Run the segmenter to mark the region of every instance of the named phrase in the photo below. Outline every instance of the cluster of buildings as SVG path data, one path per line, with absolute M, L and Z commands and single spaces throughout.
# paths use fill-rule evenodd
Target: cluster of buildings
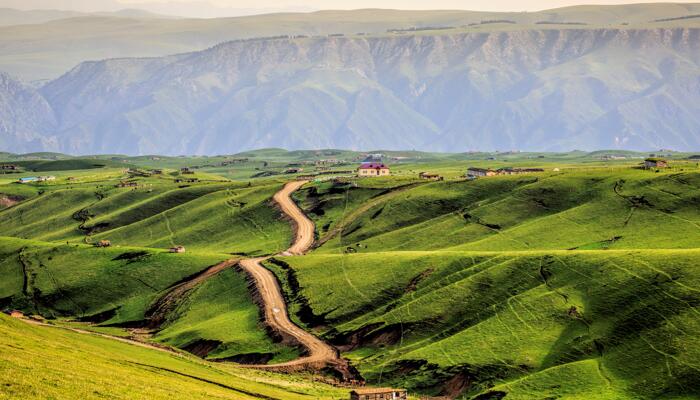
M 383 388 L 358 388 L 350 391 L 350 400 L 404 400 L 408 398 L 407 392 L 405 389 Z
M 52 181 L 56 180 L 56 176 L 38 176 L 34 177 L 24 177 L 20 178 L 17 182 L 23 184 L 35 182 L 41 182 Z
M 533 173 L 544 172 L 544 169 L 538 168 L 502 168 L 494 170 L 494 169 L 487 168 L 469 167 L 466 176 L 470 178 L 486 177 L 490 176 L 505 175 L 515 175 Z

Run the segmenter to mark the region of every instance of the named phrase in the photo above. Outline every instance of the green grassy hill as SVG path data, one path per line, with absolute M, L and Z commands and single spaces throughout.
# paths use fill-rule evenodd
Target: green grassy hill
M 325 327 L 325 337 L 341 347 L 370 381 L 410 387 L 435 394 L 505 392 L 508 398 L 530 398 L 545 395 L 564 398 L 678 398 L 700 392 L 700 353 L 695 341 L 700 333 L 697 306 L 700 302 L 700 275 L 697 268 L 698 250 L 598 250 L 594 251 L 466 252 L 385 252 L 345 255 L 313 255 L 301 258 L 290 257 L 279 260 L 294 272 L 279 274 L 287 281 L 293 275 L 293 298 L 302 299 L 308 308 L 299 316 L 308 323 Z
M 116 168 L 126 168 L 130 166 L 129 164 L 122 163 L 110 160 L 83 159 L 77 158 L 75 159 L 67 159 L 47 161 L 48 160 L 22 161 L 16 163 L 25 169 L 25 170 L 35 172 L 58 171 L 64 171 L 79 170 L 103 168 L 107 167 Z
M 699 307 L 700 303 L 700 174 L 695 163 L 674 160 L 669 170 L 635 170 L 638 158 L 606 162 L 599 158 L 608 153 L 526 154 L 436 154 L 407 152 L 392 161 L 392 177 L 369 179 L 319 177 L 293 196 L 316 225 L 317 247 L 305 257 L 275 257 L 265 264 L 279 276 L 295 322 L 334 343 L 372 385 L 407 387 L 413 392 L 457 398 L 500 399 L 563 398 L 570 399 L 693 399 L 700 393 Z M 223 166 L 217 164 L 230 158 L 135 159 L 145 168 L 167 163 L 162 175 L 132 174 L 109 168 L 58 172 L 56 182 L 36 184 L 0 184 L 0 195 L 23 197 L 0 212 L 0 260 L 0 309 L 19 309 L 51 319 L 51 323 L 122 336 L 143 335 L 137 328 L 156 327 L 149 340 L 180 348 L 210 360 L 247 363 L 285 361 L 299 356 L 298 349 L 284 347 L 266 335 L 243 273 L 231 267 L 187 287 L 170 304 L 168 296 L 224 259 L 277 253 L 290 243 L 293 230 L 270 201 L 285 180 L 277 177 L 249 179 L 251 173 L 279 170 L 299 161 L 312 172 L 312 160 L 337 157 L 348 162 L 362 153 L 289 152 L 271 149 L 235 156 L 249 161 Z M 181 389 L 195 396 L 245 398 L 229 386 L 272 398 L 345 398 L 347 393 L 308 383 L 300 377 L 261 375 L 224 363 L 211 364 L 112 342 L 95 362 L 129 384 L 121 386 L 78 365 L 72 375 L 90 383 L 55 389 L 62 367 L 50 366 L 36 349 L 43 340 L 49 343 L 47 353 L 71 366 L 87 359 L 92 348 L 107 339 L 80 336 L 57 328 L 31 327 L 2 317 L 0 345 L 14 350 L 0 353 L 0 364 L 20 378 L 8 388 L 15 397 L 44 392 L 46 397 L 71 398 L 106 384 L 106 396 L 140 395 L 153 372 L 154 398 L 167 397 L 175 380 L 184 380 Z M 544 173 L 467 180 L 461 177 L 470 165 L 486 167 L 543 167 Z M 445 181 L 418 180 L 420 171 L 440 172 Z M 187 246 L 186 254 L 169 254 L 165 249 L 175 244 Z M 194 175 L 180 175 L 179 166 L 201 166 Z M 109 239 L 113 246 L 99 249 L 88 244 Z M 26 373 L 30 365 L 45 379 L 38 381 Z M 137 182 L 137 187 L 115 188 L 121 181 Z M 240 174 L 240 181 L 229 181 L 221 177 Z M 174 182 L 195 177 L 199 182 Z
M 192 357 L 154 350 L 120 342 L 106 338 L 72 332 L 61 328 L 33 326 L 0 314 L 0 366 L 3 372 L 0 376 L 0 398 L 43 398 L 50 399 L 102 398 L 127 399 L 142 398 L 146 396 L 150 399 L 257 399 L 262 398 L 295 399 L 341 399 L 347 396 L 345 391 L 291 377 L 246 370 L 222 364 L 207 363 Z
M 173 254 L 160 250 L 129 247 L 96 248 L 86 245 L 69 245 L 0 237 L 0 275 L 4 278 L 0 284 L 0 309 L 19 309 L 51 319 L 92 321 L 100 326 L 132 327 L 148 326 L 147 317 L 153 305 L 177 284 L 230 257 L 224 254 L 209 253 Z M 185 349 L 193 349 L 206 342 L 205 350 L 194 351 L 209 358 L 225 358 L 251 354 L 262 354 L 271 359 L 278 357 L 285 359 L 297 355 L 294 350 L 273 343 L 259 324 L 259 313 L 250 296 L 244 275 L 232 269 L 219 273 L 191 291 L 175 305 L 153 339 Z
M 378 181 L 362 180 L 358 186 L 320 184 L 306 190 L 299 198 L 306 211 L 318 222 L 320 239 L 324 243 L 318 251 L 323 253 L 387 251 L 392 250 L 435 250 L 439 249 L 500 251 L 545 249 L 648 248 L 695 248 L 700 240 L 700 173 L 680 171 L 660 174 L 650 171 L 628 169 L 595 169 L 514 176 L 493 177 L 474 181 L 414 182 L 414 186 L 406 188 L 403 181 L 386 180 L 396 186 L 388 188 L 370 188 L 366 184 L 376 185 Z
M 267 181 L 251 186 L 245 183 L 203 182 L 189 184 L 175 183 L 174 179 L 206 176 L 206 172 L 193 175 L 157 176 L 146 178 L 130 178 L 124 175 L 120 181 L 134 182 L 138 187 L 116 188 L 121 179 L 104 180 L 93 183 L 60 178 L 49 186 L 15 185 L 0 191 L 11 195 L 36 189 L 32 196 L 24 195 L 30 199 L 0 213 L 0 235 L 52 241 L 89 242 L 107 239 L 118 245 L 167 248 L 176 245 L 182 245 L 192 249 L 222 253 L 270 254 L 283 250 L 289 244 L 291 233 L 290 226 L 279 218 L 280 213 L 271 206 L 270 199 L 281 183 Z

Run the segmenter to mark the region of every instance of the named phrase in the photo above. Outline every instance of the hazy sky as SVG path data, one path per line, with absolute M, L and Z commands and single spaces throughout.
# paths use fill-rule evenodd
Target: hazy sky
M 532 11 L 579 4 L 611 4 L 664 2 L 657 0 L 620 0 L 616 1 L 594 0 L 0 0 L 0 7 L 6 7 L 24 9 L 64 9 L 87 12 L 104 11 L 113 11 L 125 8 L 138 8 L 160 13 L 194 17 L 209 17 L 239 15 L 266 12 L 289 11 L 309 11 L 325 9 L 388 8 L 403 9 L 455 9 L 501 11 Z M 685 1 L 673 1 L 676 3 Z
M 505 10 L 512 11 L 539 10 L 579 4 L 605 4 L 644 3 L 665 2 L 657 0 L 623 0 L 619 1 L 583 0 L 439 0 L 207 0 L 206 2 L 218 7 L 227 8 L 281 8 L 292 7 L 297 8 L 302 7 L 314 9 L 346 9 L 369 8 L 427 9 L 456 9 L 479 10 Z M 202 2 L 202 0 L 117 0 L 122 3 L 193 3 Z M 70 1 L 56 0 L 57 3 L 63 2 L 70 3 Z

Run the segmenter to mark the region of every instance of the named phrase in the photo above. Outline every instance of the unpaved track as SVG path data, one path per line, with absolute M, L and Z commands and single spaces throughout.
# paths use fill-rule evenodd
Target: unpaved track
M 238 264 L 253 280 L 258 291 L 264 312 L 265 322 L 269 328 L 289 342 L 303 346 L 307 353 L 304 357 L 284 363 L 276 364 L 246 365 L 245 367 L 283 372 L 291 372 L 308 370 L 317 371 L 327 368 L 335 370 L 347 381 L 356 379 L 358 375 L 345 359 L 341 358 L 337 349 L 299 327 L 290 320 L 279 283 L 273 273 L 260 264 L 269 257 L 240 260 Z M 286 184 L 283 189 L 276 193 L 273 198 L 280 208 L 292 221 L 296 237 L 290 248 L 280 254 L 285 256 L 302 255 L 314 244 L 314 225 L 291 199 L 290 195 L 309 181 L 294 181 Z M 150 309 L 150 329 L 157 329 L 171 311 L 177 306 L 177 302 L 191 290 L 207 279 L 236 264 L 236 259 L 230 259 L 209 268 L 193 278 L 174 287 Z M 183 356 L 169 347 L 131 339 L 118 337 L 82 329 L 52 325 L 31 320 L 23 319 L 28 323 L 73 331 L 79 333 L 102 337 Z
M 283 212 L 293 221 L 295 230 L 295 239 L 291 247 L 285 253 L 293 255 L 302 255 L 313 245 L 314 239 L 314 223 L 299 209 L 291 198 L 291 194 L 301 188 L 305 184 L 309 181 L 297 181 L 287 183 L 282 190 L 278 191 L 273 197 L 274 201 L 278 204 Z
M 243 259 L 239 264 L 242 269 L 250 275 L 254 282 L 260 298 L 264 312 L 265 323 L 275 332 L 281 335 L 283 339 L 299 343 L 306 349 L 307 353 L 304 357 L 288 362 L 279 364 L 257 365 L 249 366 L 253 368 L 292 372 L 298 370 L 320 370 L 324 368 L 331 368 L 341 374 L 345 380 L 355 379 L 355 374 L 346 360 L 340 357 L 337 349 L 299 327 L 290 320 L 285 302 L 278 282 L 273 273 L 264 267 L 261 263 L 268 258 Z M 293 255 L 302 255 L 311 247 L 314 241 L 314 225 L 296 205 L 290 195 L 309 181 L 294 181 L 286 184 L 283 189 L 274 195 L 274 200 L 288 217 L 292 219 L 295 230 L 295 239 L 290 248 L 281 254 L 286 256 Z

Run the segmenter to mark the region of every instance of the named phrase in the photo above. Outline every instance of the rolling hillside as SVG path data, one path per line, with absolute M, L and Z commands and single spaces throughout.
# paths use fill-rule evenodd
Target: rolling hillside
M 436 395 L 485 396 L 477 398 L 530 398 L 544 395 L 567 398 L 681 398 L 700 391 L 699 358 L 692 339 L 698 335 L 696 317 L 698 300 L 697 245 L 700 241 L 700 216 L 696 205 L 700 188 L 698 172 L 657 173 L 623 168 L 609 170 L 588 168 L 566 172 L 460 181 L 431 182 L 366 179 L 353 184 L 317 183 L 299 194 L 297 200 L 317 224 L 318 248 L 313 254 L 300 258 L 277 258 L 267 263 L 283 282 L 297 321 L 339 346 L 370 381 L 393 385 L 400 384 Z
M 316 225 L 316 246 L 309 254 L 291 257 L 278 254 L 263 263 L 277 276 L 293 322 L 335 346 L 370 385 L 404 387 L 417 394 L 476 399 L 529 398 L 693 399 L 700 393 L 699 325 L 700 179 L 697 162 L 674 157 L 668 169 L 637 169 L 638 160 L 602 161 L 601 154 L 501 154 L 496 161 L 488 154 L 466 155 L 407 153 L 411 158 L 396 160 L 390 177 L 323 179 L 305 185 L 293 198 Z M 124 379 L 142 368 L 128 362 L 136 352 L 150 366 L 115 395 L 143 392 L 142 382 L 154 367 L 165 374 L 155 381 L 154 397 L 165 395 L 172 374 L 186 382 L 207 380 L 193 394 L 231 388 L 274 398 L 291 398 L 281 391 L 293 391 L 297 396 L 346 397 L 345 393 L 309 383 L 301 376 L 261 376 L 229 363 L 258 364 L 290 361 L 304 353 L 269 336 L 260 320 L 259 296 L 235 263 L 245 257 L 275 254 L 289 245 L 293 231 L 269 199 L 284 183 L 278 176 L 228 181 L 210 171 L 224 169 L 263 172 L 326 157 L 335 151 L 296 152 L 268 149 L 235 156 L 250 158 L 244 163 L 221 166 L 218 161 L 182 176 L 177 166 L 209 162 L 204 158 L 135 157 L 127 162 L 168 165 L 161 175 L 111 168 L 58 171 L 56 181 L 23 185 L 0 183 L 0 193 L 24 197 L 0 212 L 0 309 L 18 309 L 45 317 L 55 327 L 31 327 L 0 317 L 0 329 L 8 333 L 1 345 L 14 349 L 0 357 L 23 380 L 8 387 L 15 393 L 31 393 L 56 380 L 57 369 L 37 361 L 43 381 L 32 380 L 21 373 L 40 339 L 49 341 L 50 354 L 72 366 L 101 338 L 89 337 L 74 353 L 66 354 L 63 344 L 76 334 L 56 327 L 79 329 L 176 347 L 208 361 L 173 356 L 115 342 L 96 361 Z M 544 172 L 468 180 L 462 177 L 466 165 L 542 167 Z M 94 386 L 109 381 L 77 367 L 74 373 Z M 418 180 L 418 170 L 442 173 L 445 181 Z M 178 243 L 187 247 L 186 254 L 171 254 L 165 249 Z M 89 246 L 101 238 L 112 241 L 111 248 Z M 68 384 L 56 397 L 83 390 Z M 84 158 L 55 161 L 68 168 Z M 136 181 L 137 187 L 118 188 L 117 182 Z M 197 177 L 201 181 L 185 183 L 174 180 Z M 337 157 L 355 158 L 356 154 L 340 152 Z
M 0 309 L 19 309 L 51 319 L 91 322 L 100 325 L 92 329 L 114 333 L 109 327 L 130 328 L 151 328 L 152 340 L 184 349 L 206 358 L 238 361 L 262 359 L 286 359 L 295 357 L 295 350 L 272 342 L 258 323 L 258 310 L 248 292 L 245 276 L 232 269 L 226 270 L 189 291 L 161 315 L 155 315 L 154 305 L 180 283 L 188 280 L 231 256 L 223 254 L 176 255 L 144 248 L 95 249 L 90 246 L 69 245 L 7 238 L 0 238 L 0 273 L 4 278 L 0 290 Z M 139 335 L 138 331 L 118 333 L 127 336 Z M 159 325 L 151 323 L 156 318 Z
M 697 316 L 698 293 L 697 250 L 594 251 L 540 251 L 485 253 L 471 252 L 382 252 L 358 255 L 313 255 L 300 259 L 293 258 L 278 260 L 293 270 L 299 298 L 306 299 L 315 319 L 306 319 L 329 329 L 325 336 L 346 352 L 367 379 L 383 384 L 403 385 L 438 395 L 487 394 L 519 399 L 545 395 L 566 398 L 691 398 L 700 391 L 700 355 L 694 339 L 700 334 Z
M 404 250 L 469 250 L 488 251 L 533 250 L 671 248 L 695 248 L 700 241 L 700 217 L 698 210 L 700 195 L 700 175 L 696 172 L 677 172 L 657 175 L 651 172 L 626 168 L 608 170 L 591 168 L 580 171 L 554 172 L 532 175 L 506 176 L 474 181 L 416 182 L 410 187 L 388 179 L 383 181 L 387 186 L 377 186 L 378 180 L 364 180 L 360 186 L 321 184 L 309 188 L 298 197 L 304 208 L 317 222 L 321 253 L 359 253 Z
M 105 397 L 116 398 L 133 398 L 147 396 L 151 399 L 256 399 L 263 398 L 306 399 L 334 399 L 346 397 L 346 392 L 327 386 L 279 375 L 251 371 L 220 364 L 205 363 L 195 358 L 136 346 L 101 337 L 77 333 L 59 328 L 32 326 L 0 314 L 0 333 L 4 339 L 0 343 L 0 364 L 4 370 L 0 377 L 0 384 L 3 388 L 2 395 L 11 398 L 49 398 L 60 399 Z
M 63 174 L 71 174 L 70 180 L 64 176 L 45 186 L 3 185 L 0 190 L 4 197 L 17 198 L 19 202 L 0 212 L 0 274 L 6 278 L 0 286 L 0 309 L 20 309 L 50 318 L 78 319 L 109 327 L 146 328 L 149 339 L 181 348 L 203 357 L 248 363 L 287 360 L 296 356 L 296 349 L 272 342 L 258 322 L 258 311 L 248 290 L 246 277 L 229 266 L 208 276 L 208 270 L 222 261 L 236 259 L 232 254 L 271 254 L 285 249 L 291 239 L 291 229 L 270 204 L 271 195 L 282 186 L 274 181 L 251 184 L 221 180 L 185 185 L 174 183 L 179 174 L 133 178 L 139 187 L 118 188 L 114 185 L 128 179 L 122 172 L 108 169 L 75 171 L 69 168 Z M 169 254 L 166 249 L 176 245 L 186 245 L 187 255 Z M 111 248 L 99 249 L 87 244 L 105 239 L 113 243 Z M 207 179 L 207 173 L 198 172 L 185 178 Z M 168 296 L 177 289 L 172 302 Z M 191 280 L 193 285 L 180 287 Z M 68 160 L 79 165 L 81 160 Z

